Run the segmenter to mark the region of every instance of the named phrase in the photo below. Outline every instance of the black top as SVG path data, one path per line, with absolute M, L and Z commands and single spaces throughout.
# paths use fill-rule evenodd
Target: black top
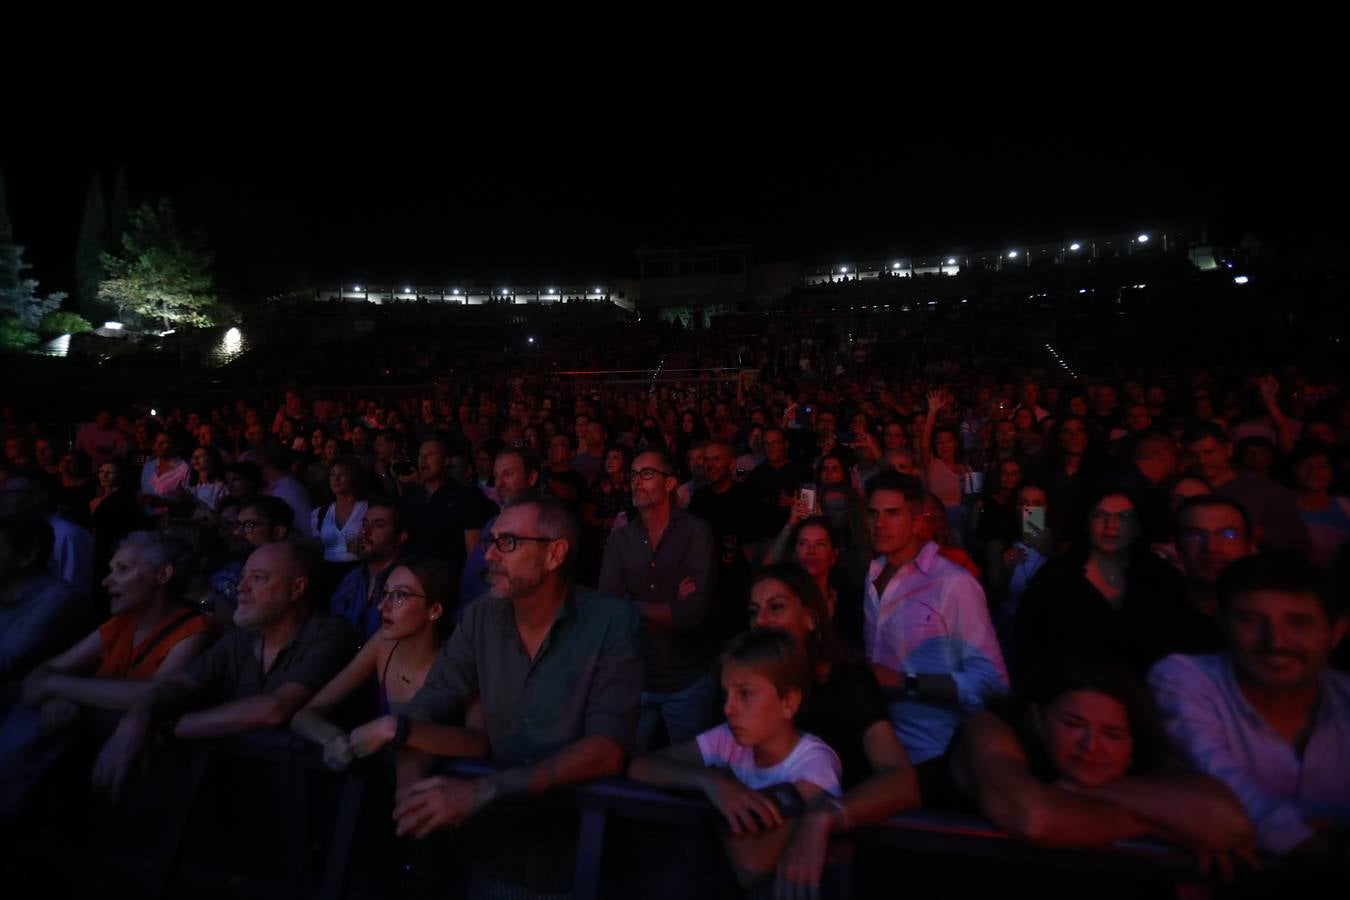
M 465 562 L 467 552 L 464 541 L 464 531 L 480 530 L 486 519 L 480 492 L 476 489 L 448 482 L 429 495 L 421 485 L 410 485 L 399 504 L 410 520 L 410 537 L 406 549 L 409 554 L 424 555 L 445 561 L 454 567 L 456 582 Z
M 844 663 L 834 665 L 826 682 L 814 685 L 799 711 L 797 723 L 801 731 L 820 737 L 839 755 L 842 766 L 842 785 L 847 790 L 873 773 L 864 749 L 863 736 L 871 726 L 880 721 L 889 723 L 887 708 L 881 688 L 875 676 L 867 666 L 860 663 Z
M 747 479 L 746 484 L 759 498 L 761 502 L 766 505 L 768 518 L 775 533 L 785 525 L 791 513 L 791 508 L 779 505 L 780 498 L 793 497 L 799 486 L 803 483 L 811 481 L 811 475 L 807 468 L 791 460 L 779 468 L 775 468 L 767 461 L 757 466 Z
M 1186 600 L 1184 578 L 1172 566 L 1146 553 L 1135 558 L 1128 569 L 1126 589 L 1116 609 L 1086 578 L 1082 554 L 1072 554 L 1047 563 L 1031 582 L 1017 612 L 1015 633 L 1019 659 L 1028 667 L 1050 659 L 1078 656 L 1107 656 L 1118 660 L 1143 676 L 1155 660 L 1178 650 L 1174 642 L 1182 623 L 1193 612 Z
M 690 501 L 689 512 L 705 520 L 713 529 L 718 572 L 715 604 L 712 616 L 716 633 L 726 638 L 745 629 L 747 623 L 746 608 L 751 568 L 743 549 L 749 544 L 770 534 L 762 505 L 754 492 L 744 485 L 734 482 L 725 493 L 717 494 L 711 484 L 696 491 Z

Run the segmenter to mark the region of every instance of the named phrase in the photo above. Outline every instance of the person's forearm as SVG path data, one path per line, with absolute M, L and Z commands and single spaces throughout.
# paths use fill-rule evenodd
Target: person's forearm
M 461 726 L 446 725 L 428 722 L 414 721 L 411 725 L 404 747 L 438 757 L 454 757 L 479 758 L 487 756 L 490 751 L 487 739 L 476 730 Z
M 176 676 L 165 681 L 156 683 L 133 703 L 128 712 L 145 719 L 152 723 L 177 716 L 188 703 L 191 697 L 198 690 L 198 685 L 186 676 Z
M 212 708 L 198 711 L 184 715 L 174 727 L 174 736 L 181 739 L 201 739 L 227 736 L 264 728 L 276 728 L 284 726 L 287 718 L 281 702 L 273 695 L 260 695 L 226 703 Z
M 624 754 L 620 746 L 609 737 L 589 736 L 569 745 L 550 757 L 534 765 L 512 768 L 483 778 L 487 792 L 487 802 L 501 798 L 538 795 L 560 787 L 619 774 L 622 770 Z
M 292 720 L 290 726 L 292 732 L 321 745 L 325 745 L 334 738 L 346 734 L 343 730 L 325 718 L 320 710 L 312 708 L 306 708 L 297 713 Z
M 1040 785 L 1034 794 L 1017 797 L 989 797 L 981 805 L 986 816 L 999 828 L 1018 838 L 1040 846 L 1064 848 L 1103 846 L 1122 840 L 1149 834 L 1153 829 L 1149 824 L 1120 806 L 1106 801 L 1078 795 L 1047 785 Z
M 668 604 L 640 601 L 634 601 L 634 607 L 645 625 L 649 625 L 659 630 L 670 632 L 675 630 L 673 611 L 672 607 Z
M 912 768 L 906 767 L 876 772 L 844 794 L 840 800 L 846 813 L 848 826 L 852 828 L 882 821 L 902 811 L 918 808 L 922 804 L 917 778 Z M 840 828 L 836 822 L 835 831 Z
M 1204 775 L 1178 772 L 1174 774 L 1122 778 L 1109 784 L 1082 792 L 1085 796 L 1116 804 L 1137 817 L 1157 827 L 1167 835 L 1185 843 L 1217 848 L 1225 848 L 1251 845 L 1254 839 L 1253 829 L 1243 809 L 1230 792 L 1217 781 Z
M 670 759 L 658 752 L 636 758 L 630 763 L 627 773 L 627 778 L 660 788 L 706 792 L 709 779 L 717 776 L 717 771 L 704 766 L 696 766 Z
M 106 678 L 82 677 L 55 673 L 50 675 L 44 683 L 42 693 L 44 699 L 60 699 L 81 705 L 111 710 L 130 710 L 153 688 L 149 681 Z

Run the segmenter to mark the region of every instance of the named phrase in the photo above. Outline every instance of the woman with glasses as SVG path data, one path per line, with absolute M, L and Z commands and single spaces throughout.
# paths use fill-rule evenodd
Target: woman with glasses
M 323 746 L 325 764 L 336 770 L 345 769 L 354 759 L 372 755 L 397 738 L 404 708 L 422 686 L 443 641 L 445 614 L 455 582 L 452 568 L 442 561 L 425 558 L 407 558 L 388 575 L 380 600 L 381 627 L 349 663 L 291 720 L 292 731 Z M 348 733 L 330 718 L 347 699 L 365 686 L 373 675 L 378 687 L 378 717 Z M 477 733 L 465 729 L 429 725 L 427 731 L 445 731 L 458 749 L 453 755 L 478 756 L 487 752 L 486 742 Z M 435 750 L 445 753 L 443 742 Z
M 1017 657 L 1029 670 L 1052 660 L 1081 656 L 1115 658 L 1142 676 L 1164 651 L 1167 636 L 1185 605 L 1185 581 L 1174 568 L 1152 555 L 1134 502 L 1127 493 L 1107 487 L 1090 496 L 1081 533 L 1073 550 L 1045 565 L 1032 580 L 1017 610 L 1015 626 Z

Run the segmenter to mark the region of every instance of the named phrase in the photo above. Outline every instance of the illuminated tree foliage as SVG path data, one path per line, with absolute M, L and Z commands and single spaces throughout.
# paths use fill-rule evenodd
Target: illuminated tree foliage
M 156 321 L 166 332 L 180 325 L 207 326 L 215 323 L 222 308 L 214 292 L 211 270 L 213 255 L 205 246 L 203 236 L 180 227 L 175 209 L 170 201 L 163 199 L 156 202 L 143 204 L 130 214 L 120 253 L 104 253 L 100 259 L 108 275 L 99 285 L 98 298 L 114 305 L 123 318 L 129 313 L 143 320 Z

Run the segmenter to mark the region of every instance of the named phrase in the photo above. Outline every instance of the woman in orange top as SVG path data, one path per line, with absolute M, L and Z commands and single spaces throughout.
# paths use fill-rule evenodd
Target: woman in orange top
M 24 681 L 23 703 L 41 711 L 44 729 L 47 733 L 73 720 L 80 705 L 120 711 L 130 708 L 152 682 L 181 671 L 215 639 L 207 616 L 182 601 L 182 589 L 191 574 L 190 551 L 183 543 L 151 531 L 133 532 L 118 545 L 103 585 L 108 592 L 113 617 L 70 649 L 39 667 Z

